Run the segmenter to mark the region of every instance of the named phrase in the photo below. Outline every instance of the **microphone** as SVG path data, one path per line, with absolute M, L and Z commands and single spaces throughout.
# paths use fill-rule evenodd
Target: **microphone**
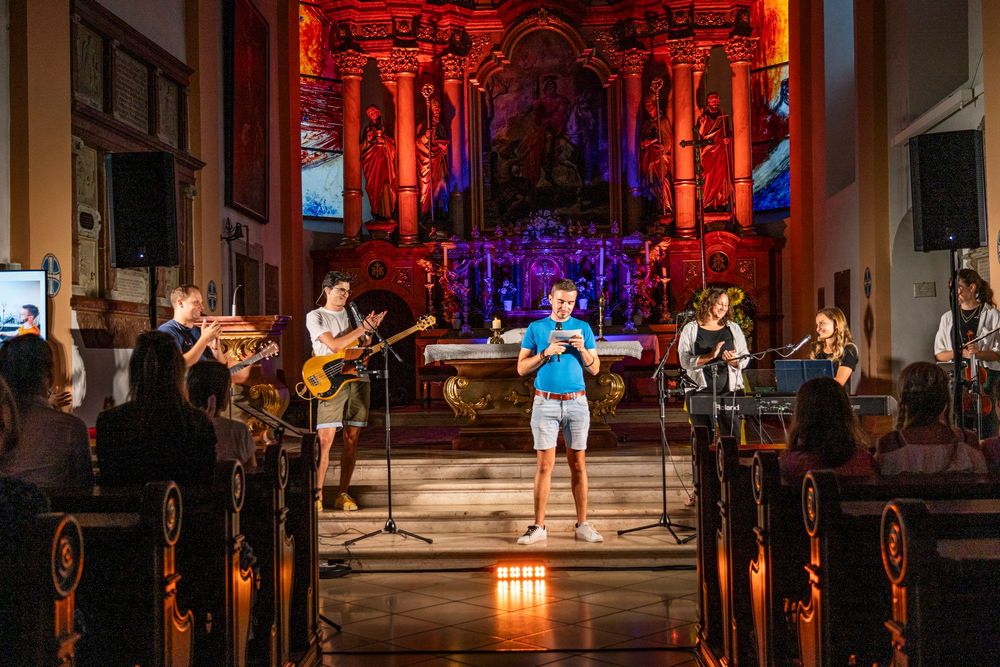
M 358 326 L 365 326 L 365 320 L 362 316 L 355 302 L 351 302 L 347 304 L 348 310 L 358 324 Z
M 676 313 L 675 318 L 676 320 L 687 319 L 693 318 L 697 312 L 693 309 L 689 309 Z
M 563 330 L 562 322 L 557 321 L 555 325 L 555 330 L 559 331 Z M 557 354 L 559 355 L 555 355 L 555 359 L 558 363 L 561 359 L 561 354 Z
M 800 341 L 793 346 L 789 353 L 790 354 L 795 353 L 805 345 L 811 340 L 811 334 L 806 334 Z
M 238 291 L 242 286 L 241 283 L 234 288 L 232 296 L 231 311 L 231 315 L 236 317 L 237 313 L 236 302 L 236 298 Z

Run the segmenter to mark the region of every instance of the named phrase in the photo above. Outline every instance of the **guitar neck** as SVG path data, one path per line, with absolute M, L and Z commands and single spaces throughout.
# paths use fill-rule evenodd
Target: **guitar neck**
M 267 350 L 263 350 L 237 363 L 229 368 L 231 374 L 235 374 L 244 368 L 252 365 L 265 358 Z
M 421 325 L 414 325 L 409 328 L 391 336 L 383 342 L 381 342 L 369 348 L 369 353 L 374 354 L 378 352 L 387 344 L 391 345 L 400 340 L 410 335 L 420 329 L 421 329 Z

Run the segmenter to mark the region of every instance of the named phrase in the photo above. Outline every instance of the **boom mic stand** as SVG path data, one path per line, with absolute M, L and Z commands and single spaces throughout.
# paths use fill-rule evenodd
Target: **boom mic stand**
M 398 354 L 378 331 L 377 326 L 369 330 L 383 346 L 382 355 L 383 353 L 384 366 L 383 370 L 368 373 L 383 380 L 385 389 L 384 393 L 385 403 L 384 408 L 387 479 L 388 517 L 383 528 L 344 542 L 344 547 L 349 547 L 356 543 L 368 538 L 382 534 L 400 534 L 407 537 L 412 537 L 431 544 L 432 539 L 398 528 L 393 518 L 392 511 L 391 449 L 390 395 L 389 388 L 389 356 L 390 352 L 400 363 L 404 363 Z
M 658 521 L 652 524 L 616 531 L 619 536 L 629 533 L 645 530 L 650 528 L 661 527 L 667 529 L 677 544 L 685 544 L 693 540 L 697 536 L 693 534 L 682 538 L 676 534 L 675 529 L 695 531 L 694 527 L 672 522 L 667 511 L 666 478 L 666 456 L 669 448 L 666 436 L 665 425 L 666 421 L 665 402 L 665 364 L 678 338 L 678 332 L 675 326 L 674 336 L 651 377 L 657 380 L 659 409 L 659 419 L 661 442 L 661 489 L 662 511 Z

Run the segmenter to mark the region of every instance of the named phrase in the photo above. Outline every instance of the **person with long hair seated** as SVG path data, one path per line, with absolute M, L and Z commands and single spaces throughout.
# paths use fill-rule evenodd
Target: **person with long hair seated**
M 815 317 L 816 337 L 811 346 L 809 357 L 813 359 L 830 359 L 834 366 L 834 378 L 840 385 L 850 389 L 850 382 L 859 361 L 859 353 L 848 326 L 844 313 L 838 307 L 820 308 Z
M 96 446 L 102 485 L 136 485 L 151 481 L 172 480 L 182 485 L 186 483 L 211 483 L 214 471 L 216 436 L 211 422 L 205 414 L 190 404 L 185 379 L 186 365 L 173 337 L 160 331 L 149 331 L 139 335 L 129 365 L 129 402 L 100 413 L 97 422 Z
M 697 385 L 693 391 L 711 394 L 713 381 L 715 394 L 720 401 L 727 392 L 734 392 L 743 387 L 742 369 L 750 362 L 748 357 L 738 358 L 748 353 L 746 339 L 740 327 L 731 317 L 728 292 L 724 288 L 714 287 L 707 290 L 697 307 L 694 319 L 686 324 L 681 331 L 678 350 L 680 364 Z M 728 413 L 719 413 L 720 432 L 724 435 L 734 435 L 734 421 Z M 691 415 L 692 425 L 706 425 L 711 429 L 710 417 Z M 706 372 L 704 367 L 712 362 L 724 362 L 712 367 L 714 371 Z
M 993 291 L 988 282 L 972 269 L 965 268 L 958 271 L 955 286 L 959 308 L 959 332 L 963 343 L 962 356 L 965 361 L 975 356 L 985 369 L 985 379 L 979 389 L 985 398 L 992 400 L 1000 383 L 1000 336 L 994 334 L 977 343 L 969 345 L 968 341 L 978 338 L 1000 326 L 1000 312 L 995 304 Z M 952 311 L 948 310 L 941 316 L 934 342 L 934 355 L 937 361 L 951 361 L 955 358 L 952 339 L 953 319 Z M 980 437 L 985 438 L 997 434 L 997 425 L 995 411 L 983 411 Z M 976 428 L 980 417 L 974 409 L 961 416 L 963 427 Z
M 788 449 L 780 454 L 779 461 L 783 480 L 793 483 L 802 479 L 809 470 L 815 468 L 832 469 L 840 476 L 862 476 L 874 474 L 873 458 L 865 447 L 865 437 L 844 389 L 834 378 L 822 377 L 806 381 L 797 392 L 792 428 L 788 440 Z
M 0 474 L 16 476 L 34 483 L 43 490 L 90 489 L 94 481 L 88 433 L 85 423 L 77 417 L 54 409 L 48 400 L 53 384 L 53 355 L 48 343 L 37 336 L 25 335 L 11 339 L 0 348 L 0 373 L 7 382 L 16 399 L 20 422 L 21 434 L 19 446 L 11 448 L 0 457 Z
M 916 362 L 904 368 L 899 377 L 899 406 L 896 429 L 882 436 L 877 442 L 875 458 L 882 474 L 958 472 L 982 473 L 987 471 L 987 465 L 980 450 L 977 435 L 971 430 L 954 427 L 949 424 L 950 406 L 949 382 L 946 373 L 934 363 Z

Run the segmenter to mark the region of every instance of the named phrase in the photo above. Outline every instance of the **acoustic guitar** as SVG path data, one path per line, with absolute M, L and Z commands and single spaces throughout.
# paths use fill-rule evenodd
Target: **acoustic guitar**
M 277 343 L 272 341 L 266 346 L 258 352 L 228 368 L 232 376 L 244 368 L 252 365 L 260 361 L 277 355 L 279 351 Z
M 382 349 L 385 343 L 379 343 L 373 346 L 364 348 L 353 347 L 334 354 L 312 357 L 303 366 L 302 375 L 305 386 L 313 397 L 320 400 L 329 400 L 335 397 L 346 384 L 360 380 L 359 372 L 364 369 L 366 359 Z M 436 320 L 433 315 L 424 315 L 412 326 L 388 338 L 385 342 L 390 345 L 416 332 L 428 329 L 434 326 Z

